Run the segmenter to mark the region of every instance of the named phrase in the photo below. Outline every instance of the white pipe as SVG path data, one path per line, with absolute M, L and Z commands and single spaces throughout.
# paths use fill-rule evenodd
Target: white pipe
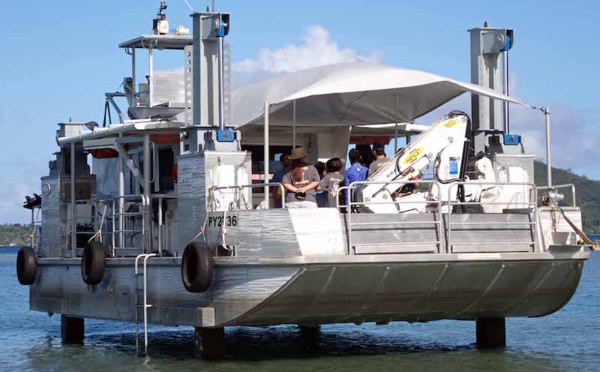
M 508 63 L 508 51 L 503 51 L 503 78 L 504 92 L 503 92 L 507 97 L 509 94 L 509 86 Z M 509 105 L 508 101 L 503 101 L 504 121 L 504 133 L 510 133 L 509 114 Z
M 294 100 L 293 103 L 293 143 L 293 148 L 297 147 L 296 146 L 296 100 Z
M 152 84 L 153 76 L 153 51 L 152 44 L 149 48 L 149 73 L 148 88 L 148 92 L 149 102 L 148 107 L 152 107 L 153 105 L 153 82 Z
M 77 224 L 76 217 L 76 200 L 75 191 L 76 187 L 75 166 L 75 143 L 71 143 L 70 150 L 71 151 L 70 158 L 70 177 L 71 183 L 70 187 L 71 207 L 71 257 L 76 257 L 76 247 L 77 249 L 76 236 Z
M 143 194 L 146 201 L 150 201 L 151 189 L 151 181 L 150 183 L 151 175 L 150 138 L 149 134 L 145 134 L 143 144 L 143 162 L 144 160 L 143 169 Z M 144 249 L 144 253 L 153 251 L 149 245 L 149 241 L 144 233 L 143 239 Z M 143 205 L 145 216 L 149 215 L 149 211 L 150 205 Z M 144 218 L 143 221 L 144 224 L 149 223 L 150 218 Z M 150 231 L 149 226 L 144 226 L 144 231 Z
M 133 46 L 131 54 L 132 60 L 132 83 L 134 96 L 133 99 L 133 105 L 131 106 L 135 107 L 137 105 L 136 90 L 137 92 L 136 83 L 136 58 L 135 54 L 136 52 L 136 48 L 134 47 Z
M 269 102 L 265 100 L 264 107 L 264 179 L 263 183 L 269 183 L 269 130 Z M 265 209 L 269 209 L 269 187 L 265 185 L 264 192 Z
M 399 97 L 400 96 L 396 95 L 396 99 L 395 116 L 395 121 L 394 134 L 395 138 L 394 145 L 394 157 L 398 150 L 398 113 Z
M 549 107 L 545 107 L 543 110 L 545 116 L 546 138 L 546 151 L 547 173 L 547 185 L 549 188 L 552 187 L 552 175 L 551 156 L 551 152 L 550 119 L 550 111 Z
M 124 247 L 123 240 L 124 242 L 124 235 L 122 231 L 124 230 L 124 217 L 122 214 L 124 210 L 124 201 L 122 197 L 125 195 L 125 182 L 124 165 L 124 161 L 120 156 L 118 159 L 119 166 L 118 185 L 119 188 L 118 193 L 119 198 L 118 201 L 118 211 L 119 215 L 118 222 L 119 237 L 118 244 L 119 247 Z M 122 134 L 119 134 L 119 138 L 122 138 Z M 117 211 L 113 210 L 113 214 Z

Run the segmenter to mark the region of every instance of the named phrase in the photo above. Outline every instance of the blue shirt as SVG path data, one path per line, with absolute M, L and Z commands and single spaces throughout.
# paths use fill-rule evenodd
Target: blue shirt
M 368 168 L 364 167 L 359 163 L 355 163 L 349 168 L 345 171 L 344 186 L 350 186 L 354 182 L 361 181 L 365 181 L 367 177 Z M 346 200 L 348 200 L 348 192 L 346 192 Z
M 286 172 L 285 173 L 285 169 L 281 169 L 281 170 L 276 171 L 273 176 L 271 182 L 274 183 L 281 183 Z

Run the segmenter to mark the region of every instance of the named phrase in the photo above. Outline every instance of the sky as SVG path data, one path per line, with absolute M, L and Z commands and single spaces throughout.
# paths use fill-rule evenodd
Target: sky
M 597 149 L 600 142 L 600 102 L 598 98 L 600 49 L 595 47 L 597 36 L 595 24 L 600 17 L 600 1 L 439 1 L 327 0 L 281 1 L 217 0 L 217 10 L 231 13 L 231 31 L 226 41 L 232 46 L 234 85 L 239 86 L 279 74 L 336 62 L 374 62 L 422 70 L 465 81 L 470 81 L 468 29 L 481 26 L 485 20 L 493 27 L 505 27 L 515 29 L 515 42 L 510 54 L 511 94 L 536 106 L 548 106 L 552 109 L 553 165 L 569 169 L 593 179 L 600 179 Z M 0 40 L 3 49 L 0 60 L 0 133 L 1 147 L 0 168 L 4 175 L 0 188 L 0 223 L 27 222 L 31 215 L 21 207 L 24 195 L 39 192 L 41 176 L 46 174 L 48 162 L 57 148 L 55 137 L 56 123 L 63 121 L 102 121 L 105 92 L 116 91 L 125 76 L 130 76 L 130 59 L 116 44 L 150 32 L 159 1 L 150 0 L 56 1 L 31 1 L 2 0 L 3 29 Z M 511 130 L 522 134 L 526 149 L 541 159 L 545 157 L 543 115 L 535 111 L 511 108 Z M 180 24 L 191 28 L 190 10 L 183 0 L 169 0 L 166 14 L 173 28 Z M 156 68 L 170 70 L 182 67 L 182 56 L 172 54 L 156 61 Z M 210 1 L 187 0 L 196 11 L 204 10 Z M 464 96 L 453 105 L 468 110 L 468 97 Z

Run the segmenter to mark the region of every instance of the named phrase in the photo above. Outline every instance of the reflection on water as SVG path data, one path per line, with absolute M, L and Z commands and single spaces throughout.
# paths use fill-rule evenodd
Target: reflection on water
M 60 318 L 28 310 L 28 290 L 17 283 L 14 271 L 14 254 L 0 254 L 0 281 L 3 285 L 0 294 L 0 363 L 2 370 L 111 371 L 165 370 L 169 369 L 215 371 L 346 371 L 389 371 L 412 370 L 476 371 L 485 370 L 532 371 L 597 370 L 596 346 L 600 340 L 600 318 L 596 317 L 600 297 L 597 288 L 600 277 L 599 257 L 586 263 L 580 287 L 571 302 L 560 311 L 548 317 L 531 319 L 508 319 L 507 324 L 508 347 L 503 350 L 480 350 L 474 347 L 474 322 L 443 321 L 424 324 L 393 323 L 387 326 L 365 325 L 324 325 L 317 348 L 307 347 L 295 326 L 264 328 L 239 327 L 227 329 L 226 339 L 228 354 L 223 361 L 209 362 L 193 358 L 193 330 L 189 327 L 172 328 L 151 326 L 150 343 L 150 357 L 135 357 L 134 325 L 128 324 L 87 320 L 85 345 L 63 345 L 60 338 Z

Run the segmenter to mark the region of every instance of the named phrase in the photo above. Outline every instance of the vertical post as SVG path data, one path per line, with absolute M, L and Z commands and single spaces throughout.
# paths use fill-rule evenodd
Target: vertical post
M 508 60 L 508 49 L 507 51 L 502 52 L 503 56 L 503 77 L 504 93 L 507 97 L 509 94 L 509 89 Z M 510 133 L 509 112 L 509 102 L 504 100 L 503 104 L 504 118 L 504 133 Z
M 118 200 L 118 228 L 119 232 L 118 247 L 123 247 L 124 236 L 123 232 L 124 228 L 124 216 L 122 215 L 124 208 L 124 201 L 122 197 L 125 195 L 125 185 L 124 164 L 124 160 L 119 155 L 118 162 L 119 162 L 118 187 L 119 187 L 118 192 L 119 199 Z M 122 134 L 119 134 L 119 138 L 122 138 Z M 115 212 L 113 209 L 113 216 Z M 113 226 L 113 232 L 115 229 Z
M 75 192 L 76 188 L 75 185 L 76 181 L 75 172 L 75 142 L 71 142 L 70 151 L 70 179 L 71 183 L 70 187 L 71 209 L 71 257 L 76 257 L 76 247 L 77 249 L 76 236 L 77 225 L 76 216 L 76 199 Z
M 223 58 L 223 36 L 219 36 L 218 39 L 218 97 L 219 119 L 219 130 L 225 130 L 224 115 L 224 83 Z
M 149 134 L 144 134 L 143 149 L 143 196 L 144 194 L 143 203 L 143 214 L 144 212 L 143 224 L 147 224 L 142 228 L 146 233 L 143 237 L 144 248 L 144 252 L 150 252 L 152 247 L 147 246 L 150 241 L 147 237 L 149 234 L 150 221 L 149 214 L 150 205 L 145 205 L 144 200 L 150 204 L 150 197 L 151 193 L 150 189 L 151 185 L 151 161 L 150 138 Z
M 270 156 L 269 151 L 269 102 L 265 100 L 264 107 L 264 167 L 264 183 L 269 183 L 269 160 Z M 269 187 L 265 186 L 264 190 L 264 194 L 265 208 L 269 210 Z
M 545 116 L 546 138 L 546 151 L 547 173 L 547 185 L 549 188 L 552 187 L 552 178 L 551 155 L 551 147 L 550 124 L 550 111 L 549 107 L 545 107 L 543 110 Z
M 72 317 L 67 315 L 61 314 L 61 335 L 63 343 L 82 343 L 84 338 L 85 322 L 83 318 Z
M 399 97 L 400 96 L 396 95 L 396 99 L 395 116 L 395 120 L 394 135 L 395 139 L 394 144 L 394 155 L 397 153 L 398 149 L 398 113 L 399 101 Z
M 134 93 L 133 106 L 135 107 L 137 104 L 137 100 L 135 95 L 136 93 L 136 58 L 135 54 L 136 52 L 136 48 L 134 47 L 133 46 L 131 54 L 132 60 L 132 82 Z
M 494 318 L 490 319 L 476 319 L 476 346 L 482 348 L 497 348 L 506 346 L 506 333 L 505 318 Z
M 32 233 L 31 238 L 31 248 L 35 249 L 35 214 L 34 216 L 35 207 L 31 209 L 31 229 Z
M 293 129 L 292 133 L 293 137 L 293 148 L 296 148 L 296 100 L 294 100 L 293 103 Z
M 153 48 L 152 43 L 149 48 L 149 71 L 148 90 L 148 94 L 149 100 L 148 107 L 152 107 L 153 105 Z

